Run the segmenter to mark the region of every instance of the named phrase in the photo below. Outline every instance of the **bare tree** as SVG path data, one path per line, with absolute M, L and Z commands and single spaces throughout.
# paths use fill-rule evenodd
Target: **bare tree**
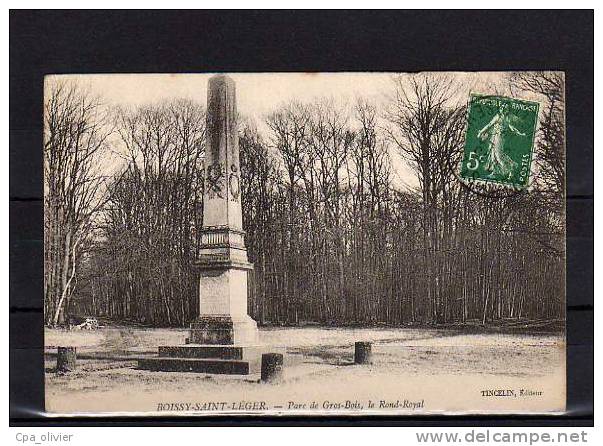
M 510 77 L 511 85 L 516 89 L 531 92 L 541 96 L 545 101 L 540 120 L 539 142 L 536 161 L 539 167 L 539 179 L 547 187 L 558 193 L 562 193 L 564 189 L 565 173 L 565 149 L 564 145 L 565 135 L 565 118 L 564 114 L 565 104 L 564 77 L 562 72 L 515 72 Z
M 510 75 L 510 82 L 513 89 L 536 94 L 542 99 L 543 107 L 540 113 L 540 118 L 535 155 L 535 162 L 537 166 L 537 173 L 535 186 L 540 197 L 539 207 L 547 207 L 550 209 L 542 211 L 550 214 L 550 224 L 554 227 L 553 232 L 538 238 L 541 244 L 560 255 L 565 251 L 564 236 L 565 209 L 564 205 L 565 183 L 565 105 L 564 74 L 560 72 L 518 72 Z M 547 231 L 541 228 L 541 233 Z
M 440 203 L 447 203 L 453 184 L 455 155 L 461 150 L 463 112 L 461 107 L 453 105 L 453 99 L 455 92 L 453 80 L 445 75 L 433 74 L 417 74 L 409 78 L 401 76 L 394 78 L 395 94 L 386 116 L 391 125 L 387 129 L 388 135 L 401 154 L 416 171 L 422 198 L 423 236 L 423 256 L 427 290 L 431 313 L 436 321 L 443 318 L 443 306 L 440 281 L 442 265 L 433 253 L 441 250 L 444 232 L 451 229 L 450 214 L 447 214 L 447 207 L 441 207 Z M 442 218 L 439 214 L 442 209 L 446 215 Z
M 152 106 L 142 106 L 134 110 L 120 110 L 117 116 L 117 128 L 126 161 L 121 171 L 113 180 L 108 189 L 108 201 L 103 214 L 103 243 L 98 246 L 95 267 L 101 270 L 96 279 L 100 295 L 96 299 L 98 312 L 117 319 L 128 318 L 158 325 L 181 325 L 195 317 L 198 310 L 194 266 L 198 241 L 197 230 L 202 224 L 202 185 L 203 177 L 202 160 L 205 144 L 205 123 L 203 107 L 191 101 L 180 100 Z
M 74 294 L 78 270 L 94 230 L 94 217 L 103 204 L 103 180 L 100 167 L 107 138 L 111 132 L 107 119 L 107 114 L 99 99 L 91 96 L 74 83 L 51 79 L 46 82 L 46 98 L 44 108 L 44 161 L 45 197 L 45 319 L 47 324 L 57 325 L 65 322 L 66 311 Z
M 305 166 L 304 160 L 308 157 L 307 136 L 310 130 L 310 111 L 307 106 L 299 103 L 291 103 L 271 114 L 266 122 L 272 133 L 271 143 L 280 156 L 287 180 L 286 186 L 288 191 L 288 218 L 284 225 L 283 235 L 287 238 L 283 242 L 283 250 L 281 250 L 281 262 L 289 266 L 283 277 L 283 315 L 285 320 L 297 323 L 298 319 L 299 303 L 296 284 L 298 280 L 296 276 L 299 244 L 299 221 L 298 215 L 299 186 Z

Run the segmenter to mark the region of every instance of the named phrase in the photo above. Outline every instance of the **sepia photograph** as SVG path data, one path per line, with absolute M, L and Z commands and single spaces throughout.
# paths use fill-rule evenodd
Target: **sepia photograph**
M 306 415 L 563 414 L 566 408 L 566 235 L 565 76 L 562 71 L 442 72 L 352 72 L 117 74 L 62 74 L 45 76 L 43 104 L 44 270 L 44 353 L 45 409 L 49 415 Z

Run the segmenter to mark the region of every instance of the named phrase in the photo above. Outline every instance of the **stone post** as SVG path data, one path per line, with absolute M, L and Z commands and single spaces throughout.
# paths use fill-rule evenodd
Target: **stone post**
M 58 347 L 57 352 L 57 358 L 56 373 L 67 373 L 76 369 L 76 347 Z
M 355 342 L 355 349 L 354 362 L 357 364 L 372 364 L 372 344 L 369 342 Z
M 267 353 L 261 355 L 261 381 L 275 383 L 281 381 L 283 376 L 283 355 L 278 353 Z
M 200 271 L 200 316 L 191 325 L 190 344 L 245 345 L 257 344 L 257 323 L 247 315 L 247 273 L 254 267 L 248 262 L 242 225 L 240 170 L 237 125 L 236 92 L 234 80 L 225 75 L 215 75 L 208 81 L 207 116 L 207 142 L 204 168 L 205 174 L 204 188 L 203 223 L 198 264 Z

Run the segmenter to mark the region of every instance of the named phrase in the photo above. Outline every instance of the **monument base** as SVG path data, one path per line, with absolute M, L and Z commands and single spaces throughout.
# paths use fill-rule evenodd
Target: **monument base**
M 187 340 L 187 344 L 180 346 L 159 346 L 159 357 L 139 359 L 137 368 L 152 371 L 172 371 L 217 374 L 249 375 L 259 373 L 261 368 L 261 357 L 262 351 L 258 344 L 258 331 L 256 322 L 248 316 L 238 318 L 229 316 L 205 315 L 191 323 L 190 336 Z
M 257 323 L 249 316 L 240 317 L 209 315 L 202 315 L 198 319 L 191 323 L 189 342 L 191 344 L 214 345 L 256 345 L 258 342 L 258 334 Z

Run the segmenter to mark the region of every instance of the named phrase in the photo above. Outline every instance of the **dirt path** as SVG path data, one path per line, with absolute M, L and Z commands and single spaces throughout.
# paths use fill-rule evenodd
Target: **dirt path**
M 258 376 L 234 377 L 188 373 L 149 372 L 135 369 L 136 362 L 87 360 L 78 361 L 78 371 L 66 376 L 46 373 L 48 409 L 56 411 L 155 411 L 159 402 L 172 401 L 188 402 L 233 400 L 262 401 L 274 410 L 280 410 L 291 402 L 299 403 L 295 413 L 303 406 L 314 402 L 360 400 L 366 405 L 368 400 L 412 399 L 426 401 L 424 411 L 451 411 L 474 407 L 485 407 L 496 412 L 507 410 L 541 410 L 562 407 L 565 393 L 565 346 L 563 337 L 548 335 L 475 334 L 461 335 L 445 331 L 429 332 L 422 330 L 376 330 L 287 329 L 262 331 L 262 339 L 267 347 L 286 345 L 285 383 L 273 386 L 257 383 Z M 95 342 L 92 349 L 101 352 L 130 351 L 143 348 L 148 350 L 161 344 L 181 344 L 187 331 L 124 329 L 105 329 L 100 333 L 79 335 Z M 539 397 L 508 400 L 483 400 L 479 393 L 487 388 L 534 389 L 545 393 Z M 374 341 L 374 363 L 370 366 L 353 365 L 353 343 L 356 339 Z M 65 342 L 60 333 L 51 333 L 56 342 Z M 67 333 L 70 341 L 77 341 L 77 335 Z

